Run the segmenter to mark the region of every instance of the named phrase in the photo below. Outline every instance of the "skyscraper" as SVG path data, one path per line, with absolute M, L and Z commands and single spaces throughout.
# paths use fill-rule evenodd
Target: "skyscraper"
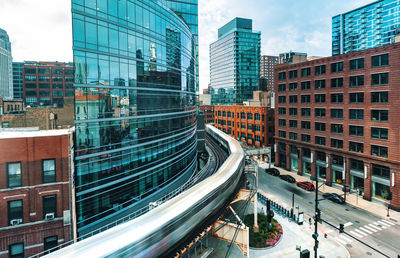
M 23 97 L 23 73 L 24 63 L 22 62 L 14 62 L 12 63 L 13 77 L 13 97 L 16 98 L 22 99 Z
M 277 56 L 272 56 L 265 55 L 261 56 L 261 68 L 260 77 L 265 79 L 266 81 L 266 89 L 262 88 L 264 87 L 259 87 L 261 91 L 262 90 L 273 90 L 274 82 L 274 69 L 275 65 L 279 64 L 279 57 Z
M 332 55 L 337 55 L 366 49 L 385 45 L 393 43 L 396 29 L 400 29 L 400 2 L 397 0 L 379 0 L 342 14 L 337 15 L 332 18 Z
M 11 98 L 13 97 L 12 76 L 12 62 L 11 47 L 11 43 L 9 39 L 9 37 L 6 31 L 2 29 L 0 29 L 0 97 L 7 97 Z
M 196 167 L 196 111 L 195 44 L 189 27 L 178 15 L 157 1 L 119 0 L 93 1 L 72 0 L 73 40 L 75 75 L 75 98 L 76 136 L 75 151 L 77 219 L 78 232 L 82 234 L 97 228 L 102 223 L 117 219 L 122 213 L 143 207 L 153 194 L 161 189 L 165 189 L 182 177 L 192 174 Z
M 260 77 L 260 49 L 261 33 L 252 30 L 252 19 L 235 18 L 218 30 L 218 40 L 210 45 L 210 83 L 212 98 L 212 104 L 226 104 L 239 103 L 253 98 L 253 91 L 258 90 L 258 81 Z

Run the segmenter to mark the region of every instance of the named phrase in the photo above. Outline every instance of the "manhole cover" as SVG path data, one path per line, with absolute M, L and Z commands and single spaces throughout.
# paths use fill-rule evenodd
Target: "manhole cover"
M 366 254 L 371 256 L 372 254 L 373 253 L 367 252 Z
M 346 208 L 345 210 L 348 211 L 350 210 Z
M 309 204 L 313 204 L 313 202 L 309 202 Z
M 352 245 L 351 244 L 347 244 L 345 245 L 349 248 L 352 248 Z
M 355 223 L 360 223 L 360 221 L 355 221 Z

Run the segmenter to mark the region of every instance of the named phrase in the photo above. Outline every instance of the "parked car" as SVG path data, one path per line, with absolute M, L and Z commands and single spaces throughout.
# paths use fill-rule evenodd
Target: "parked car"
M 339 204 L 344 204 L 345 202 L 344 198 L 341 196 L 335 193 L 326 193 L 322 195 L 323 197 L 332 201 Z
M 313 184 L 310 182 L 305 181 L 301 182 L 297 182 L 297 186 L 304 189 L 308 191 L 312 191 L 316 189 L 315 188 Z
M 275 176 L 279 176 L 280 174 L 279 170 L 275 168 L 267 168 L 266 171 L 267 173 L 272 175 Z
M 279 177 L 283 180 L 288 182 L 290 183 L 294 183 L 296 182 L 295 178 L 290 175 L 280 175 Z

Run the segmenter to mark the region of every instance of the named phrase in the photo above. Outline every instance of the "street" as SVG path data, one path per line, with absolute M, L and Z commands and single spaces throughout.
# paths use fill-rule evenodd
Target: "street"
M 400 252 L 400 229 L 399 222 L 389 219 L 384 219 L 366 211 L 347 204 L 337 204 L 329 200 L 323 200 L 318 204 L 321 211 L 321 218 L 338 227 L 340 224 L 344 224 L 346 232 L 384 253 L 390 257 L 396 257 Z M 259 169 L 259 191 L 268 194 L 271 199 L 285 205 L 288 209 L 292 208 L 292 196 L 294 193 L 294 207 L 298 206 L 300 212 L 304 212 L 308 217 L 314 215 L 315 207 L 314 208 L 315 191 L 309 192 L 297 187 L 295 183 L 292 184 L 282 180 L 278 177 L 273 176 L 266 173 L 261 169 Z M 352 257 L 383 257 L 378 253 L 348 236 L 344 234 L 340 234 L 337 230 L 324 223 L 318 226 L 326 234 L 328 238 L 333 238 L 348 249 Z M 322 199 L 322 194 L 320 194 L 318 199 Z M 253 182 L 250 176 L 248 181 Z M 295 215 L 297 211 L 295 207 Z

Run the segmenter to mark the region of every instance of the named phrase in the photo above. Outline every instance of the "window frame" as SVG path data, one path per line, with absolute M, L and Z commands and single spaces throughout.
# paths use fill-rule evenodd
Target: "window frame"
M 44 184 L 48 183 L 52 183 L 56 182 L 56 174 L 57 176 L 56 170 L 57 172 L 56 165 L 56 159 L 43 159 L 42 162 L 42 183 Z M 52 181 L 45 181 L 45 172 L 44 168 L 45 162 L 47 162 L 48 161 L 53 161 L 54 163 L 54 180 Z
M 7 184 L 7 188 L 13 188 L 22 187 L 23 183 L 21 182 L 23 181 L 22 174 L 22 165 L 20 161 L 16 162 L 7 162 L 6 165 L 6 174 Z M 20 178 L 20 183 L 21 184 L 17 185 L 10 186 L 10 179 L 9 166 L 15 164 L 19 164 Z

